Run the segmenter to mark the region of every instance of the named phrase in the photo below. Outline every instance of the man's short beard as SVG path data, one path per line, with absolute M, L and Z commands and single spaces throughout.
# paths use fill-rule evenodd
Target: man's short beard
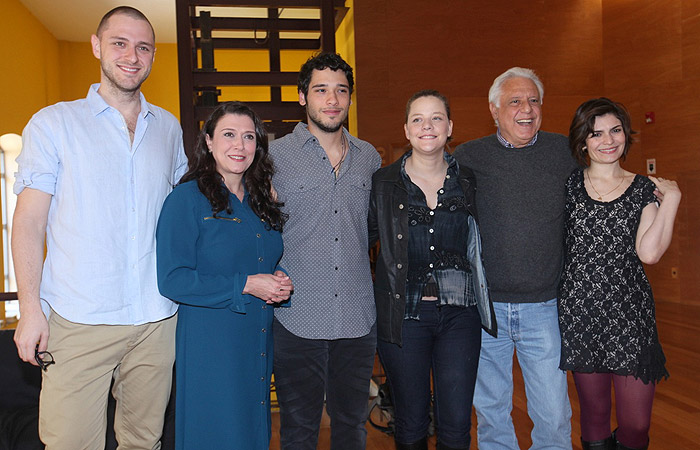
M 310 114 L 308 109 L 308 105 L 306 105 L 306 110 L 308 119 L 317 127 L 322 131 L 326 133 L 335 133 L 343 127 L 344 123 L 347 118 L 346 114 L 345 118 L 336 125 L 332 126 L 328 126 L 322 123 L 318 120 L 311 114 Z
M 326 133 L 334 133 L 341 129 L 343 126 L 343 122 L 338 123 L 338 124 L 331 127 L 325 125 L 318 121 L 313 118 L 309 117 L 312 122 L 322 131 Z

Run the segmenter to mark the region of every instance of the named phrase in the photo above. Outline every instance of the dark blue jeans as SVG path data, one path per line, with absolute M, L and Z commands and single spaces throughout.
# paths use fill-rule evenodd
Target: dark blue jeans
M 316 450 L 325 395 L 327 412 L 331 420 L 331 450 L 364 450 L 366 445 L 366 423 L 369 394 L 369 389 L 376 349 L 376 324 L 367 336 L 352 339 L 320 340 L 302 338 L 290 333 L 276 318 L 273 322 L 274 344 L 274 370 L 276 390 L 280 406 L 280 449 L 285 450 Z
M 395 436 L 397 442 L 408 444 L 418 441 L 427 435 L 430 421 L 429 412 L 431 397 L 430 373 L 432 368 L 434 396 L 434 415 L 438 441 L 451 448 L 470 448 L 471 410 L 478 365 L 481 342 L 481 332 L 480 319 L 477 307 L 440 306 L 437 301 L 420 301 L 420 320 L 404 320 L 402 331 L 402 347 L 379 340 L 378 346 L 380 357 L 389 381 L 394 406 Z

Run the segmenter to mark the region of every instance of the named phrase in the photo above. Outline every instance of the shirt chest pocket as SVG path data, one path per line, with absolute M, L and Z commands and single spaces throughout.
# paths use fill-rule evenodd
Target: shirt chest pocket
M 284 188 L 285 192 L 290 195 L 298 195 L 308 193 L 312 193 L 320 188 L 321 185 L 320 180 L 306 179 L 298 178 L 300 179 L 294 179 L 289 181 Z
M 347 181 L 347 182 L 351 188 L 356 189 L 360 191 L 365 191 L 369 192 L 371 189 L 371 178 L 358 175 L 349 175 Z
M 346 180 L 340 180 L 341 187 L 352 201 L 353 204 L 361 209 L 356 212 L 366 215 L 369 205 L 369 201 L 371 189 L 371 178 L 360 175 L 351 174 L 353 175 L 348 175 Z
M 219 216 L 215 217 L 208 215 L 201 218 L 197 243 L 199 257 L 208 261 L 215 261 L 221 257 L 220 261 L 229 261 L 247 254 L 250 252 L 255 253 L 255 247 L 250 247 L 254 234 L 250 227 L 251 223 L 246 223 L 245 219 L 235 214 L 232 216 Z
M 345 177 L 345 179 L 341 179 L 339 183 L 340 187 L 346 191 L 349 195 L 358 197 L 368 202 L 371 190 L 371 177 L 364 177 L 366 176 L 352 174 Z
M 206 232 L 211 232 L 215 234 L 229 233 L 233 230 L 238 230 L 243 222 L 242 219 L 236 216 L 222 216 L 220 212 L 218 216 L 209 215 L 202 217 L 202 229 Z
M 321 180 L 305 178 L 300 177 L 298 178 L 291 178 L 276 186 L 278 190 L 279 199 L 285 203 L 285 208 L 293 207 L 293 204 L 297 202 L 304 202 L 313 200 L 321 195 L 322 187 Z

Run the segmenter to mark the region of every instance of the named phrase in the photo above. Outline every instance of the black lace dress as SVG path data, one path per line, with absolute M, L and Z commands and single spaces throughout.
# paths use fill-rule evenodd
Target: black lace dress
M 566 236 L 566 259 L 560 287 L 559 318 L 562 341 L 560 369 L 588 373 L 595 372 L 634 376 L 646 383 L 659 381 L 668 375 L 665 366 L 665 358 L 658 337 L 655 318 L 655 309 L 651 288 L 635 249 L 635 240 L 643 207 L 655 201 L 654 183 L 646 177 L 636 175 L 632 183 L 620 197 L 610 202 L 595 201 L 585 192 L 583 170 L 577 170 L 568 178 L 565 214 Z

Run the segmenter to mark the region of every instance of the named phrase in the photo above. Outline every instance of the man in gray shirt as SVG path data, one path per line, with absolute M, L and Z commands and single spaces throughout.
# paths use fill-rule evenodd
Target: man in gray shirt
M 376 342 L 376 317 L 368 252 L 367 217 L 372 174 L 380 167 L 381 158 L 372 145 L 350 135 L 342 126 L 348 114 L 353 86 L 353 70 L 339 55 L 323 53 L 308 60 L 301 68 L 298 86 L 300 104 L 306 108 L 307 124 L 299 123 L 292 133 L 271 143 L 270 150 L 276 168 L 273 183 L 288 219 L 283 232 L 284 252 L 281 264 L 296 284 L 289 307 L 275 310 L 274 333 L 274 371 L 281 418 L 281 450 L 316 449 L 324 399 L 331 419 L 331 449 L 364 450 L 366 441 L 365 421 Z
M 489 92 L 489 108 L 498 128 L 498 133 L 460 145 L 453 154 L 460 164 L 471 168 L 477 179 L 476 199 L 483 241 L 483 256 L 499 330 L 497 339 L 482 332 L 482 344 L 474 400 L 478 423 L 477 431 L 479 448 L 485 450 L 519 450 L 511 416 L 513 388 L 512 371 L 514 350 L 525 380 L 528 413 L 534 424 L 531 449 L 571 449 L 571 411 L 568 399 L 566 373 L 558 369 L 560 354 L 560 339 L 556 299 L 564 249 L 563 222 L 565 183 L 576 164 L 568 148 L 567 137 L 540 131 L 543 85 L 532 70 L 514 67 L 496 78 Z

